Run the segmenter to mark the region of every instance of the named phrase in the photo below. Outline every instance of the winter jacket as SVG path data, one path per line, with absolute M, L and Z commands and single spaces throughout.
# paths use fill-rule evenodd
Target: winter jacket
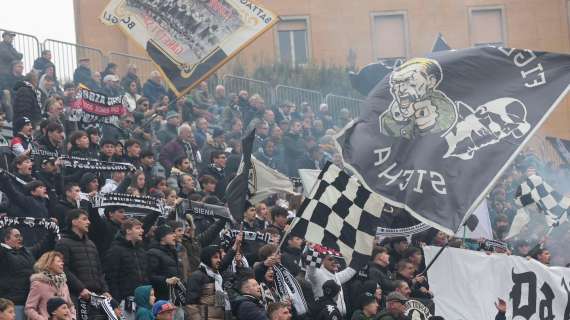
M 45 72 L 46 69 L 50 66 L 54 66 L 54 64 L 49 60 L 43 57 L 39 57 L 34 61 L 33 68 L 36 72 L 40 74 Z
M 394 291 L 395 287 L 396 287 L 394 278 L 388 267 L 383 267 L 370 261 L 368 264 L 368 280 L 372 280 L 379 284 L 383 292 L 390 292 Z
M 232 303 L 232 310 L 234 314 L 238 320 L 269 320 L 265 309 L 262 303 L 258 298 L 248 295 L 241 295 L 235 299 Z
M 67 213 L 72 210 L 80 208 L 77 203 L 72 203 L 66 200 L 67 199 L 63 199 L 56 202 L 50 202 L 50 206 L 49 211 L 51 216 L 57 219 L 60 230 L 64 230 L 67 228 L 66 221 Z
M 215 280 L 207 275 L 204 270 L 200 270 L 193 272 L 188 282 L 187 289 L 187 295 L 188 303 L 186 310 L 189 314 L 191 319 L 199 319 L 224 320 L 224 308 L 216 305 Z
M 34 88 L 30 82 L 24 81 L 20 81 L 15 84 L 14 89 L 15 95 L 13 99 L 13 106 L 14 112 L 13 119 L 15 120 L 22 117 L 27 117 L 33 121 L 31 122 L 37 123 L 40 121 L 42 112 L 40 106 L 38 94 L 37 89 Z
M 20 53 L 16 50 L 12 44 L 2 41 L 0 43 L 0 74 L 9 74 L 11 71 L 12 62 L 16 60 L 21 60 L 23 57 L 22 53 Z
M 336 304 L 342 315 L 346 315 L 347 306 L 344 300 L 344 294 L 343 290 L 342 285 L 347 282 L 356 274 L 356 270 L 349 267 L 341 271 L 334 274 L 325 269 L 324 267 L 316 268 L 312 266 L 307 266 L 306 278 L 313 286 L 313 293 L 316 298 L 322 297 L 323 295 L 322 285 L 328 280 L 334 280 L 341 287 L 339 293 L 337 297 Z
M 11 148 L 13 154 L 17 157 L 25 154 L 30 152 L 32 148 L 32 137 L 27 137 L 24 135 L 20 133 L 16 133 L 12 139 L 10 141 L 10 150 Z
M 299 175 L 297 171 L 298 169 L 298 161 L 302 158 L 305 151 L 304 142 L 301 136 L 293 134 L 289 132 L 285 134 L 283 138 L 284 156 L 284 162 L 287 164 L 288 174 L 291 177 L 296 177 Z
M 99 86 L 92 77 L 92 73 L 90 69 L 86 67 L 82 66 L 78 66 L 78 68 L 74 71 L 73 80 L 75 85 L 83 84 L 92 90 L 100 89 Z
M 336 302 L 332 298 L 328 297 L 321 297 L 315 302 L 315 306 L 313 311 L 313 315 L 312 320 L 341 320 L 344 318 L 341 314 L 341 310 L 337 306 Z
M 227 185 L 225 169 L 223 168 L 218 168 L 213 164 L 211 164 L 202 171 L 200 176 L 209 175 L 215 178 L 217 181 L 216 187 L 214 193 L 221 201 L 224 201 L 226 192 L 226 187 Z
M 154 81 L 150 79 L 145 82 L 145 83 L 143 87 L 143 96 L 144 96 L 149 99 L 150 104 L 152 105 L 157 102 L 158 102 L 161 97 L 168 94 L 167 90 L 162 85 L 162 84 L 154 82 Z
M 157 134 L 157 137 L 160 141 L 162 145 L 164 145 L 177 137 L 178 133 L 177 132 L 177 127 L 173 126 L 172 126 L 167 123 Z
M 73 295 L 78 295 L 84 288 L 97 294 L 101 294 L 109 291 L 104 276 L 97 248 L 93 242 L 86 236 L 81 237 L 69 229 L 56 244 L 55 250 L 61 252 L 64 256 L 65 269 L 69 287 Z
M 150 281 L 155 291 L 156 300 L 169 300 L 169 289 L 165 279 L 175 277 L 182 279 L 183 272 L 181 262 L 180 262 L 175 248 L 170 246 L 155 244 L 147 251 L 148 265 L 148 273 Z
M 65 300 L 69 308 L 72 319 L 76 319 L 76 314 L 74 306 L 74 300 L 71 296 L 68 287 L 66 283 L 62 284 L 58 289 L 45 273 L 37 273 L 32 275 L 30 279 L 31 285 L 30 291 L 25 306 L 25 313 L 28 319 L 29 320 L 48 320 L 50 317 L 47 311 L 47 301 L 55 296 L 59 297 Z
M 144 285 L 146 286 L 141 286 L 136 288 L 134 292 L 135 301 L 136 305 L 136 313 L 135 320 L 154 320 L 154 317 L 152 313 L 152 306 L 149 301 L 152 288 L 153 287 L 149 285 Z
M 201 251 L 202 248 L 211 244 L 216 240 L 219 234 L 226 224 L 226 220 L 220 219 L 213 224 L 212 224 L 203 232 L 192 238 L 185 235 L 183 238 L 182 243 L 186 248 L 189 258 L 189 262 L 190 272 L 193 272 L 197 270 L 200 263 Z
M 89 219 L 91 223 L 89 230 L 89 235 L 90 239 L 94 242 L 98 250 L 100 257 L 103 257 L 108 249 L 115 238 L 121 227 L 118 223 L 114 222 L 109 219 L 105 217 L 101 217 L 98 210 L 91 209 L 89 212 Z
M 302 250 L 288 246 L 287 246 L 282 249 L 281 263 L 290 271 L 293 276 L 297 276 L 301 271 L 301 260 Z
M 44 253 L 52 249 L 55 239 L 55 234 L 50 233 L 44 237 L 44 239 L 32 247 L 28 248 L 25 247 L 15 250 L 4 244 L 0 244 L 0 297 L 8 299 L 18 305 L 24 305 L 30 289 L 30 277 L 33 273 L 33 266 L 36 260 Z
M 129 296 L 133 296 L 135 288 L 150 283 L 148 278 L 147 269 L 147 255 L 142 245 L 142 242 L 137 243 L 133 243 L 125 239 L 125 238 L 120 232 L 104 255 L 103 266 L 107 282 L 112 296 L 119 301 L 124 299 Z
M 160 151 L 159 162 L 163 165 L 166 170 L 170 170 L 174 164 L 174 161 L 182 157 L 188 157 L 191 161 L 193 169 L 197 169 L 197 162 L 201 160 L 201 156 L 196 146 L 192 144 L 185 142 L 178 138 L 176 138 L 165 144 Z

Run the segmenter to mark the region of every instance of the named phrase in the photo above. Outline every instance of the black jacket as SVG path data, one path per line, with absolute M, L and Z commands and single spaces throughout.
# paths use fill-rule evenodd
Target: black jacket
M 0 246 L 0 297 L 8 299 L 18 305 L 24 305 L 28 295 L 30 287 L 30 277 L 34 272 L 33 266 L 36 260 L 44 253 L 48 251 L 53 247 L 55 239 L 55 234 L 49 232 L 41 242 L 37 242 L 35 246 L 29 248 L 23 247 L 17 250 L 8 247 L 4 245 Z
M 335 301 L 328 297 L 323 296 L 316 301 L 315 305 L 312 320 L 339 320 L 343 319 L 340 311 L 337 306 Z
M 13 61 L 17 60 L 21 60 L 23 57 L 22 53 L 20 53 L 16 50 L 12 44 L 0 40 L 0 74 L 7 74 L 11 72 L 11 65 Z
M 111 244 L 119 231 L 121 226 L 107 218 L 101 217 L 96 209 L 90 209 L 89 212 L 89 218 L 91 225 L 89 231 L 89 236 L 95 244 L 98 250 L 100 256 L 103 257 L 108 249 L 110 248 Z
M 90 69 L 82 66 L 78 66 L 78 68 L 74 71 L 73 80 L 75 85 L 79 85 L 81 83 L 85 85 L 92 90 L 95 90 L 100 88 L 92 77 L 92 73 Z
M 396 286 L 394 276 L 389 269 L 388 266 L 384 267 L 372 262 L 368 262 L 368 280 L 372 280 L 379 284 L 383 292 L 393 292 Z
M 217 181 L 215 191 L 215 195 L 222 201 L 224 202 L 227 183 L 226 178 L 226 174 L 225 169 L 220 169 L 214 166 L 214 164 L 211 164 L 205 168 L 202 172 L 201 176 L 208 175 L 214 177 Z
M 57 219 L 61 231 L 67 229 L 66 222 L 67 213 L 72 210 L 80 208 L 75 204 L 70 202 L 65 199 L 63 199 L 56 202 L 51 202 L 49 212 L 50 210 L 50 216 Z
M 13 99 L 13 106 L 14 112 L 13 119 L 15 120 L 24 116 L 29 118 L 35 123 L 39 122 L 41 118 L 41 109 L 39 103 L 38 95 L 35 88 L 29 82 L 25 81 L 21 81 L 16 83 L 14 87 L 15 96 Z
M 268 316 L 262 303 L 258 298 L 248 295 L 239 296 L 231 303 L 232 307 L 232 311 L 238 320 L 267 320 Z
M 147 253 L 148 263 L 148 273 L 150 281 L 154 289 L 157 300 L 169 300 L 169 293 L 168 286 L 166 283 L 166 279 L 172 277 L 177 277 L 182 280 L 183 276 L 183 273 L 181 261 L 180 262 L 175 248 L 170 246 L 166 246 L 158 244 L 153 244 Z
M 100 294 L 109 291 L 105 280 L 98 252 L 94 243 L 86 236 L 82 238 L 72 231 L 67 231 L 57 243 L 54 250 L 61 252 L 64 255 L 65 271 L 68 281 L 70 292 L 75 295 L 79 295 L 82 290 L 86 288 L 90 291 Z
M 220 219 L 213 224 L 210 224 L 208 228 L 204 231 L 200 233 L 196 236 L 192 238 L 185 235 L 183 238 L 182 243 L 185 247 L 188 254 L 189 266 L 191 272 L 197 270 L 200 263 L 201 251 L 202 247 L 208 246 L 216 241 L 220 232 L 224 227 L 227 221 L 223 219 Z
M 283 138 L 284 156 L 284 161 L 287 165 L 288 173 L 289 177 L 296 177 L 299 175 L 297 171 L 298 167 L 298 161 L 302 158 L 305 151 L 304 142 L 301 135 L 295 135 L 291 133 L 286 133 Z
M 290 271 L 293 276 L 297 276 L 301 272 L 301 268 L 300 263 L 301 262 L 302 250 L 288 246 L 283 248 L 282 253 L 281 261 L 283 266 L 284 266 Z
M 105 255 L 103 262 L 104 271 L 112 296 L 119 301 L 129 296 L 133 296 L 136 287 L 149 284 L 147 269 L 147 254 L 143 247 L 142 242 L 134 244 L 126 239 L 122 234 L 118 234 Z

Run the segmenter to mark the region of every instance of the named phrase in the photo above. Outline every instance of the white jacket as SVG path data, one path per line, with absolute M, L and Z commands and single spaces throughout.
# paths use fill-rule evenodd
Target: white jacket
M 323 292 L 322 287 L 324 283 L 328 280 L 334 280 L 340 287 L 340 291 L 337 297 L 336 303 L 342 315 L 346 315 L 347 311 L 343 293 L 342 285 L 347 282 L 356 275 L 357 271 L 349 267 L 341 271 L 334 274 L 322 267 L 320 268 L 316 268 L 312 266 L 308 266 L 306 270 L 306 274 L 305 278 L 312 284 L 312 288 L 315 298 L 323 297 Z

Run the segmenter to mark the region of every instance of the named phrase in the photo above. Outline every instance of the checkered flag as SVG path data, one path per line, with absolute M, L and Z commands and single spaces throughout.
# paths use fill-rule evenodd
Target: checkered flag
M 515 201 L 519 206 L 524 207 L 534 203 L 545 213 L 547 222 L 549 226 L 556 226 L 567 221 L 567 212 L 570 205 L 570 198 L 563 196 L 552 188 L 550 185 L 543 181 L 542 177 L 536 175 L 532 175 L 525 180 L 518 188 L 515 197 Z
M 317 244 L 306 245 L 303 254 L 303 261 L 304 265 L 313 267 L 320 268 L 323 260 L 326 256 L 331 255 L 337 258 L 343 258 L 341 254 L 337 251 Z
M 380 224 L 380 216 L 383 209 L 384 203 L 377 194 L 371 192 L 364 187 L 356 180 L 331 163 L 327 163 L 318 178 L 309 196 L 304 200 L 290 229 L 290 234 L 301 237 L 310 242 L 316 243 L 339 251 L 351 267 L 358 270 L 368 261 L 372 253 L 376 229 Z

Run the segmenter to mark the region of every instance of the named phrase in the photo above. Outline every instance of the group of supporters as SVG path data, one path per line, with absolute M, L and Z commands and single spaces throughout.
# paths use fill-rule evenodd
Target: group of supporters
M 169 92 L 156 70 L 143 84 L 134 65 L 126 66 L 127 73 L 119 76 L 117 64 L 110 63 L 102 72 L 92 72 L 88 58 L 80 59 L 72 82 L 61 85 L 49 50 L 36 60 L 32 71 L 23 76 L 22 56 L 12 45 L 15 34 L 4 31 L 0 45 L 0 83 L 3 118 L 12 123 L 14 134 L 10 142 L 10 166 L 0 173 L 1 218 L 52 219 L 60 230 L 29 228 L 25 220 L 20 224 L 5 224 L 0 233 L 0 319 L 62 320 L 110 317 L 147 320 L 152 319 L 292 319 L 405 319 L 406 302 L 411 299 L 419 301 L 432 311 L 436 308 L 426 275 L 422 248 L 425 244 L 443 246 L 457 241 L 434 229 L 408 239 L 404 237 L 390 238 L 377 244 L 367 265 L 360 271 L 345 266 L 341 256 L 324 253 L 320 265 L 305 264 L 304 253 L 308 245 L 303 239 L 285 234 L 300 201 L 276 195 L 256 204 L 247 203 L 243 210 L 243 222 L 173 210 L 169 215 L 153 211 L 135 219 L 121 206 L 96 207 L 91 199 L 102 193 L 119 193 L 163 199 L 167 207 L 175 208 L 186 200 L 221 206 L 226 205 L 226 187 L 238 170 L 241 157 L 241 138 L 255 128 L 253 155 L 268 166 L 291 177 L 298 177 L 298 169 L 322 169 L 328 160 L 342 168 L 342 160 L 334 145 L 334 135 L 352 119 L 347 109 L 332 117 L 326 104 L 319 105 L 317 113 L 308 103 L 298 106 L 288 102 L 272 108 L 260 95 L 246 92 L 226 93 L 224 86 L 217 85 L 212 95 L 204 82 L 190 94 L 177 98 Z M 129 104 L 119 123 L 91 126 L 69 120 L 68 114 L 80 84 L 110 97 L 125 96 Z M 38 155 L 37 150 L 83 158 L 132 164 L 136 172 L 104 171 L 65 164 L 61 157 Z M 278 266 L 283 266 L 296 280 L 301 290 L 290 296 L 276 281 Z M 521 242 L 514 253 L 533 256 L 545 264 L 549 264 L 549 251 L 538 247 L 529 253 L 530 247 Z M 271 234 L 268 241 L 246 239 L 245 232 Z M 221 241 L 229 230 L 242 230 L 229 241 Z M 497 318 L 504 317 L 506 306 L 499 304 Z M 102 304 L 95 301 L 109 301 L 111 312 Z

